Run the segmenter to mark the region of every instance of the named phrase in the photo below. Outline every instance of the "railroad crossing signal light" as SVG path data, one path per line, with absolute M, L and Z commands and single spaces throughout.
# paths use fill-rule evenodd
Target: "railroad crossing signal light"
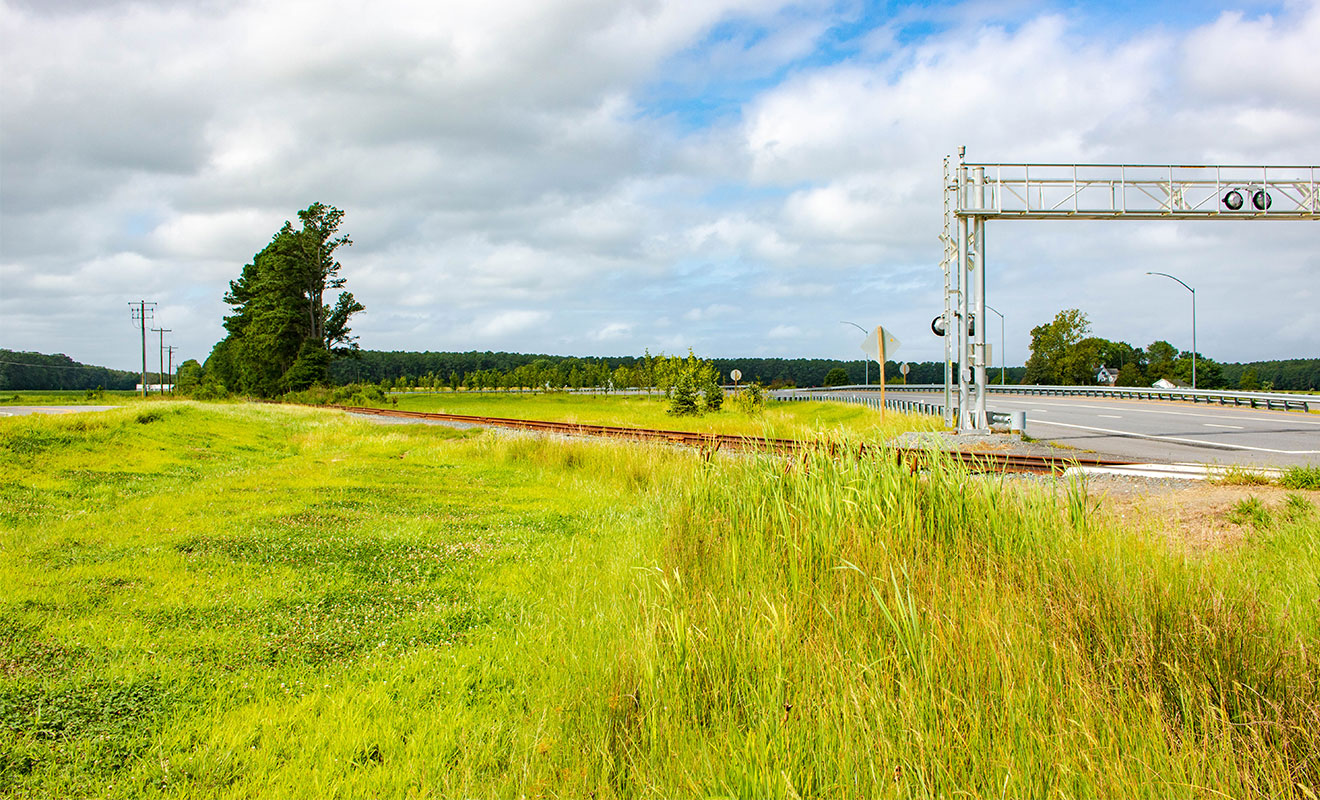
M 931 324 L 931 329 L 934 334 L 941 337 L 945 336 L 949 333 L 945 318 L 943 314 L 933 317 Z M 976 322 L 974 314 L 969 314 L 968 319 L 969 319 L 968 336 L 974 336 L 976 331 Z
M 1223 205 L 1230 211 L 1238 211 L 1243 209 L 1245 202 L 1242 190 L 1236 189 L 1230 189 L 1222 198 Z M 1258 189 L 1251 194 L 1252 206 L 1258 211 L 1264 211 L 1270 208 L 1272 204 L 1272 196 L 1263 189 Z

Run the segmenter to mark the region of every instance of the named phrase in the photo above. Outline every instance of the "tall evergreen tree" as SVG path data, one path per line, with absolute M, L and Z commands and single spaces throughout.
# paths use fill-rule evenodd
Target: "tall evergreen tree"
M 353 314 L 365 309 L 350 292 L 342 291 L 346 281 L 339 274 L 342 265 L 334 258 L 337 248 L 352 244 L 348 235 L 337 235 L 344 212 L 317 202 L 297 213 L 302 227 L 296 230 L 288 221 L 230 284 L 224 299 L 235 311 L 223 320 L 229 337 L 217 344 L 207 364 L 207 373 L 232 390 L 262 396 L 303 389 L 328 380 L 331 358 L 358 350 L 348 324 Z M 328 293 L 340 291 L 333 306 L 326 303 Z

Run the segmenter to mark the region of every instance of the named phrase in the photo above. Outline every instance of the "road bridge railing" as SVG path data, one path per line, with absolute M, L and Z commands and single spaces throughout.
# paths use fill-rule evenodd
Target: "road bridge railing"
M 1072 396 L 1173 401 L 1300 411 L 1320 410 L 1320 394 L 1296 394 L 1273 392 L 1249 392 L 1220 390 L 1164 389 L 1133 387 L 1015 385 L 989 385 L 988 392 L 992 395 Z M 886 386 L 888 392 L 943 392 L 943 384 L 900 384 Z M 845 386 L 791 390 L 798 392 L 879 392 L 880 387 L 876 385 Z

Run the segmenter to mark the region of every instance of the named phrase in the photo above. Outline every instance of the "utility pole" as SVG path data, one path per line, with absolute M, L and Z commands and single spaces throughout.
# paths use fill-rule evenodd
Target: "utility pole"
M 168 356 L 169 375 L 171 376 L 169 383 L 170 387 L 170 394 L 173 395 L 175 390 L 175 381 L 173 378 L 173 354 L 178 347 L 171 345 L 167 346 Z
M 147 390 L 146 371 L 146 323 L 148 319 L 154 318 L 154 309 L 156 302 L 140 301 L 136 303 L 130 303 L 133 319 L 139 322 L 141 333 L 142 358 L 141 381 L 141 393 L 144 398 Z
M 152 328 L 151 331 L 160 333 L 160 346 L 159 353 L 160 361 L 158 378 L 160 381 L 160 394 L 164 395 L 164 349 L 163 334 L 166 332 L 171 332 L 171 329 L 160 329 Z

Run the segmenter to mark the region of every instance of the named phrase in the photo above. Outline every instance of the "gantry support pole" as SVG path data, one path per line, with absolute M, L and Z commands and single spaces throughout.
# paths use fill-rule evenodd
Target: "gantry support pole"
M 951 157 L 944 156 L 943 184 L 944 218 L 941 240 L 943 248 L 944 286 L 943 318 L 944 334 L 942 338 L 944 346 L 944 378 L 943 395 L 944 426 L 949 427 L 955 424 L 952 401 L 953 396 L 954 322 L 953 293 L 956 280 L 954 276 L 954 259 L 956 255 L 956 244 L 953 240 L 955 235 L 952 192 L 954 175 L 951 170 Z
M 975 269 L 976 292 L 974 318 L 977 323 L 973 361 L 976 398 L 973 425 L 978 430 L 989 430 L 986 405 L 987 401 L 986 374 L 987 355 L 986 338 L 987 331 L 986 300 L 985 219 L 978 215 L 974 222 L 974 259 L 971 266 Z M 978 209 L 985 209 L 985 169 L 977 166 L 974 170 L 973 202 Z
M 958 388 L 957 406 L 959 413 L 958 430 L 965 430 L 969 427 L 968 420 L 970 416 L 968 339 L 969 323 L 968 294 L 969 290 L 968 257 L 968 239 L 969 229 L 968 218 L 962 212 L 967 208 L 967 169 L 964 162 L 961 148 L 957 174 L 956 207 L 959 212 L 957 222 L 957 242 L 958 308 L 955 328 L 957 339 Z

